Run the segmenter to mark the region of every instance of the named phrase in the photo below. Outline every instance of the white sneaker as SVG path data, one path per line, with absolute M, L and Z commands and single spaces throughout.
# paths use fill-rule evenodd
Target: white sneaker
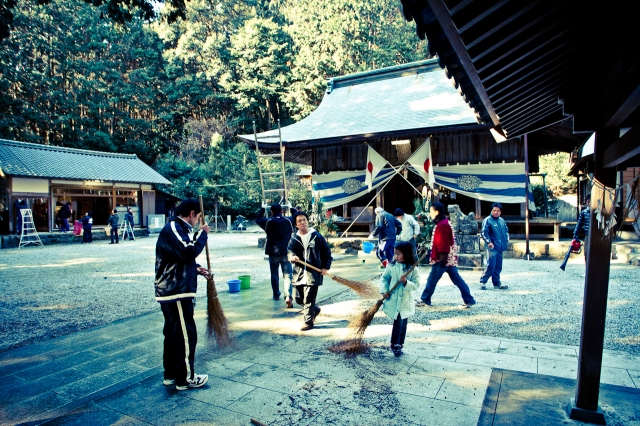
M 204 386 L 208 381 L 208 375 L 206 374 L 200 374 L 202 375 L 195 374 L 193 379 L 188 379 L 188 384 L 183 386 L 176 386 L 176 390 L 180 391 L 194 388 L 198 388 Z

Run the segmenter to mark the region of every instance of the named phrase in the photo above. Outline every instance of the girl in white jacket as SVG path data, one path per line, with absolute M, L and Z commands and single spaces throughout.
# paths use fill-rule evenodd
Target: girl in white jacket
M 417 261 L 413 254 L 413 248 L 410 242 L 399 242 L 394 250 L 394 262 L 387 267 L 384 272 L 381 279 L 381 287 L 380 291 L 385 299 L 383 303 L 383 310 L 386 315 L 394 319 L 391 338 L 391 349 L 397 357 L 402 355 L 402 349 L 406 333 L 408 318 L 415 313 L 415 305 L 413 293 L 419 286 L 419 272 L 417 267 L 412 270 L 406 277 L 402 277 L 412 266 Z M 392 292 L 391 289 L 398 281 L 402 282 Z

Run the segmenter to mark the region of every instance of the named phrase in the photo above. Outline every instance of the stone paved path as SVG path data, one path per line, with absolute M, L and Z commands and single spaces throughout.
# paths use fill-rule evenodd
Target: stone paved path
M 234 328 L 236 347 L 223 351 L 209 345 L 204 334 L 204 298 L 198 303 L 197 320 L 200 335 L 196 359 L 196 371 L 210 374 L 209 383 L 204 388 L 177 393 L 175 388 L 162 386 L 162 314 L 158 311 L 0 353 L 0 424 L 96 424 L 193 424 L 248 425 L 252 417 L 270 425 L 300 425 L 315 424 L 358 425 L 435 424 L 476 425 L 492 370 L 498 368 L 561 377 L 576 378 L 577 348 L 573 347 L 427 330 L 424 326 L 410 323 L 404 356 L 396 359 L 386 348 L 391 326 L 384 324 L 370 326 L 366 336 L 374 346 L 370 355 L 347 360 L 326 350 L 327 346 L 347 336 L 346 313 L 353 311 L 358 301 L 324 303 L 315 329 L 305 333 L 299 331 L 301 320 L 297 309 L 285 310 L 282 303 L 269 300 L 266 288 L 256 287 L 234 294 L 220 290 L 221 303 Z M 637 388 L 640 384 L 640 358 L 607 350 L 602 375 L 603 383 Z M 332 273 L 350 278 L 372 277 L 379 273 L 372 265 L 354 267 L 357 257 L 336 261 Z M 328 283 L 320 292 L 323 299 L 342 290 L 340 285 Z

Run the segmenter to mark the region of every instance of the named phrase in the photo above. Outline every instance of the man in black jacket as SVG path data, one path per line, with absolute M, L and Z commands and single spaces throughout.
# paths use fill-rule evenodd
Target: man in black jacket
M 204 223 L 196 234 L 193 228 L 199 221 L 201 212 L 198 200 L 186 198 L 176 209 L 176 216 L 171 217 L 160 233 L 156 246 L 156 263 L 155 294 L 165 318 L 163 333 L 165 337 L 163 358 L 164 370 L 164 385 L 168 386 L 175 383 L 177 390 L 185 390 L 203 386 L 208 380 L 208 375 L 194 373 L 194 358 L 197 340 L 197 333 L 194 318 L 194 302 L 197 290 L 197 275 L 208 277 L 211 272 L 196 263 L 196 259 L 205 247 L 208 237 L 209 227 Z
M 59 211 L 59 216 L 61 220 L 61 232 L 65 233 L 70 231 L 68 219 L 71 217 L 71 204 L 70 202 L 66 202 L 66 204 L 61 207 Z
M 290 260 L 294 265 L 293 281 L 296 291 L 295 302 L 303 307 L 304 320 L 305 324 L 300 331 L 306 331 L 314 328 L 314 320 L 321 310 L 316 301 L 319 286 L 323 284 L 323 277 L 331 267 L 332 259 L 330 248 L 324 237 L 309 225 L 307 213 L 299 212 L 295 217 L 295 222 L 298 230 L 288 247 Z M 298 263 L 298 259 L 322 271 L 318 272 Z
M 265 246 L 265 252 L 269 257 L 272 290 L 274 300 L 279 300 L 281 293 L 279 290 L 279 269 L 281 267 L 284 281 L 284 289 L 287 308 L 292 308 L 292 268 L 287 256 L 287 248 L 293 232 L 293 227 L 291 221 L 282 216 L 282 207 L 278 204 L 271 205 L 271 218 L 267 219 L 264 216 L 266 210 L 262 207 L 258 213 L 258 218 L 255 222 L 266 232 L 267 238 Z

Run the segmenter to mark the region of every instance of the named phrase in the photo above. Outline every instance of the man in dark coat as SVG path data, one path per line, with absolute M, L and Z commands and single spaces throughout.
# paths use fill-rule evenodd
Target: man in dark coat
M 585 231 L 584 232 L 584 241 L 586 242 L 588 238 L 590 217 L 590 195 L 588 195 L 585 200 L 585 202 L 580 213 L 579 212 L 578 220 L 574 229 L 573 240 L 579 240 L 579 235 L 581 230 Z M 585 260 L 587 253 L 587 244 L 585 243 L 583 247 L 584 254 Z
M 59 211 L 59 216 L 61 220 L 61 232 L 69 232 L 70 228 L 69 227 L 69 223 L 68 221 L 71 216 L 71 204 L 72 203 L 68 202 L 64 205 L 63 205 Z
M 292 268 L 287 256 L 287 248 L 293 232 L 293 227 L 291 221 L 282 216 L 282 207 L 278 204 L 271 205 L 271 218 L 265 218 L 265 209 L 261 208 L 258 213 L 258 218 L 256 222 L 266 233 L 267 238 L 265 246 L 265 252 L 269 257 L 272 290 L 274 300 L 279 300 L 281 293 L 279 290 L 279 269 L 282 269 L 284 284 L 285 299 L 287 308 L 292 308 Z
M 22 235 L 23 220 L 23 216 L 21 210 L 28 208 L 28 204 L 26 199 L 21 198 L 17 198 L 14 204 L 16 211 L 16 235 Z
M 500 217 L 503 206 L 499 203 L 493 203 L 490 216 L 484 219 L 482 224 L 481 235 L 485 242 L 488 253 L 487 265 L 485 271 L 480 279 L 481 289 L 486 290 L 486 284 L 491 277 L 493 289 L 508 289 L 508 286 L 501 284 L 500 274 L 502 270 L 503 260 L 503 252 L 508 249 L 509 234 L 506 222 Z
M 111 216 L 110 216 L 108 220 L 108 224 L 110 227 L 110 236 L 111 240 L 110 244 L 114 244 L 114 237 L 115 239 L 115 244 L 119 244 L 118 225 L 119 217 L 117 213 L 117 209 L 114 209 Z
M 164 372 L 163 384 L 167 386 L 175 384 L 177 390 L 185 390 L 203 386 L 208 380 L 208 375 L 194 373 L 194 358 L 197 341 L 197 333 L 194 317 L 194 302 L 197 290 L 197 275 L 209 276 L 210 272 L 196 263 L 196 259 L 205 247 L 208 238 L 209 226 L 205 224 L 200 225 L 199 232 L 195 232 L 193 227 L 199 222 L 201 212 L 198 200 L 186 198 L 176 209 L 176 216 L 171 217 L 160 233 L 156 244 L 155 287 L 155 296 L 161 307 L 165 320 L 163 332 L 165 337 L 163 358 Z
M 128 208 L 126 214 L 125 212 L 124 220 L 127 221 L 128 227 L 126 227 L 124 232 L 123 235 L 123 240 L 127 240 L 128 237 L 132 240 L 136 239 L 135 238 L 133 233 L 134 223 L 134 216 L 131 208 Z
M 306 331 L 314 328 L 314 320 L 321 310 L 316 303 L 318 288 L 323 283 L 323 277 L 331 267 L 332 259 L 330 247 L 324 238 L 314 229 L 309 226 L 307 213 L 298 212 L 295 217 L 296 226 L 298 230 L 289 243 L 289 259 L 294 264 L 293 273 L 293 284 L 296 291 L 295 302 L 303 307 L 304 320 L 305 324 L 300 330 Z M 321 270 L 321 273 L 308 268 L 297 261 L 302 261 Z

